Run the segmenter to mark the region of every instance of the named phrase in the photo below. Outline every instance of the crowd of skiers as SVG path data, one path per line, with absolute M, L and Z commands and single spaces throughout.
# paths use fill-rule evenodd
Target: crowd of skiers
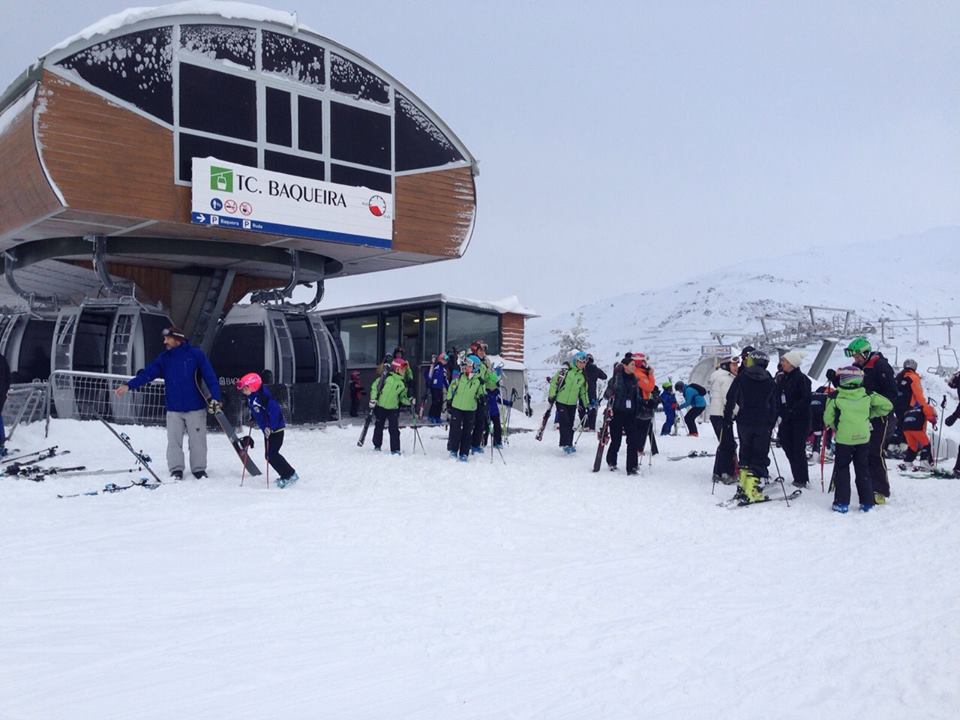
M 429 424 L 440 425 L 445 408 L 449 424 L 447 449 L 451 457 L 467 463 L 471 454 L 481 454 L 488 437 L 496 449 L 502 449 L 503 439 L 500 405 L 512 406 L 512 398 L 502 398 L 500 391 L 502 365 L 493 363 L 487 353 L 488 343 L 478 339 L 471 344 L 468 351 L 458 352 L 455 348 L 431 358 L 431 363 L 424 370 L 424 379 L 428 394 L 423 400 L 430 403 L 426 415 Z M 397 347 L 391 356 L 385 358 L 369 391 L 369 408 L 375 419 L 373 438 L 374 450 L 381 451 L 384 427 L 388 428 L 391 454 L 400 455 L 399 413 L 402 406 L 416 412 L 416 405 L 413 374 L 402 347 Z M 364 391 L 360 383 L 358 371 L 354 371 L 350 378 L 351 415 L 356 416 L 359 400 Z
M 934 465 L 927 425 L 937 423 L 936 411 L 923 394 L 915 360 L 907 359 L 896 376 L 883 354 L 872 350 L 868 339 L 859 336 L 844 349 L 851 365 L 827 371 L 827 383 L 813 390 L 809 377 L 799 369 L 805 354 L 797 349 L 781 355 L 774 374 L 767 370 L 771 359 L 764 351 L 748 346 L 737 355 L 723 359 L 708 379 L 708 389 L 694 383 L 663 383 L 657 395 L 653 371 L 643 353 L 627 353 L 616 366 L 604 395 L 609 431 L 606 464 L 615 470 L 623 438 L 626 442 L 626 473 L 635 475 L 647 435 L 653 440 L 649 426 L 655 409 L 661 405 L 666 418 L 659 434 L 673 433 L 679 410 L 688 409 L 684 419 L 690 436 L 698 437 L 697 418 L 705 411 L 717 439 L 713 480 L 738 486 L 739 501 L 746 504 L 767 500 L 762 490 L 770 480 L 771 441 L 775 439 L 787 459 L 795 487 L 809 487 L 809 454 L 833 452 L 834 511 L 848 512 L 851 495 L 849 467 L 853 465 L 860 509 L 866 511 L 890 498 L 890 487 L 884 454 L 889 443 L 902 438 L 908 448 L 902 459 L 907 464 L 918 461 L 928 468 Z M 581 352 L 556 377 L 578 389 L 582 384 L 578 374 Z M 574 389 L 557 388 L 552 382 L 550 396 L 559 405 L 576 401 Z M 561 413 L 561 446 L 570 453 L 570 411 Z M 949 383 L 960 394 L 960 372 Z M 960 416 L 960 407 L 946 422 L 951 426 Z M 682 402 L 678 402 L 673 390 L 682 393 Z M 953 474 L 960 475 L 960 458 Z
M 621 449 L 625 445 L 625 470 L 634 476 L 648 441 L 655 447 L 653 423 L 658 408 L 665 413 L 659 435 L 676 434 L 682 417 L 689 436 L 699 437 L 698 419 L 705 414 L 718 441 L 713 470 L 713 481 L 738 485 L 738 497 L 743 504 L 766 501 L 763 489 L 770 481 L 771 443 L 774 439 L 785 455 L 795 487 L 808 488 L 810 455 L 833 455 L 834 510 L 848 512 L 851 496 L 851 464 L 862 512 L 887 501 L 891 491 L 883 452 L 892 440 L 906 442 L 905 463 L 935 464 L 926 427 L 937 423 L 937 412 L 924 396 L 915 360 L 907 359 L 897 375 L 881 352 L 874 351 L 866 338 L 857 337 L 844 349 L 850 365 L 827 371 L 827 383 L 815 389 L 800 368 L 805 354 L 797 349 L 782 354 L 772 374 L 768 354 L 749 345 L 735 356 L 723 358 L 703 387 L 695 382 L 658 383 L 645 353 L 629 352 L 616 364 L 609 379 L 587 352 L 573 351 L 568 362 L 549 378 L 548 400 L 554 410 L 560 448 L 567 454 L 576 453 L 575 428 L 596 430 L 598 406 L 606 401 L 600 436 L 609 440 L 604 455 L 608 468 L 616 470 Z M 466 463 L 471 454 L 481 453 L 489 438 L 496 450 L 503 446 L 500 406 L 512 404 L 500 395 L 501 366 L 492 364 L 483 340 L 476 340 L 467 351 L 439 354 L 424 370 L 428 423 L 440 424 L 446 411 L 449 423 L 447 449 L 451 457 Z M 400 454 L 399 408 L 415 408 L 412 371 L 399 347 L 384 362 L 369 391 L 369 409 L 375 419 L 373 446 L 381 450 L 384 429 L 388 427 L 391 453 Z M 351 414 L 355 414 L 363 391 L 356 371 L 351 377 Z M 960 397 L 960 374 L 950 381 Z M 946 422 L 951 426 L 960 416 L 960 407 Z M 600 380 L 609 380 L 601 393 L 597 391 Z

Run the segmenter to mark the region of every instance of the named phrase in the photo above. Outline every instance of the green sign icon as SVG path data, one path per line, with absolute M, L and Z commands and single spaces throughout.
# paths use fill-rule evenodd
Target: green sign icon
M 224 168 L 215 166 L 211 166 L 210 171 L 210 189 L 221 192 L 233 192 L 234 174 L 232 169 Z

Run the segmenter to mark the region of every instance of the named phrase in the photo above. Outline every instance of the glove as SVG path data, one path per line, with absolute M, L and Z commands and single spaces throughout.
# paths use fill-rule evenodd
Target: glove
M 271 429 L 269 427 L 263 429 L 264 438 L 267 439 L 270 437 L 271 433 Z
M 211 399 L 207 404 L 207 409 L 209 414 L 216 414 L 222 411 L 222 404 L 219 400 Z
M 368 403 L 369 408 L 372 410 L 376 407 L 376 402 L 372 400 Z
M 936 420 L 933 420 L 932 423 L 932 429 L 935 430 L 937 429 L 938 424 Z
M 240 439 L 240 447 L 246 449 L 250 449 L 254 447 L 254 440 L 252 436 L 245 436 Z
M 956 422 L 958 417 L 956 412 L 945 419 L 945 425 L 950 427 Z

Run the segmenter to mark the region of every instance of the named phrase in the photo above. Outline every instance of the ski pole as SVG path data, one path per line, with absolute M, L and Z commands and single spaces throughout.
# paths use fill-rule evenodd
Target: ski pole
M 774 481 L 779 483 L 781 485 L 781 489 L 784 495 L 784 500 L 789 508 L 789 501 L 785 489 L 785 481 L 780 471 L 776 455 L 775 448 L 771 448 L 771 455 L 773 459 L 777 474 L 777 476 Z
M 823 494 L 825 492 L 824 483 L 824 467 L 825 463 L 826 447 L 828 439 L 829 428 L 824 427 L 824 428 L 821 432 L 820 465 L 821 473 L 821 490 Z
M 240 487 L 243 487 L 246 472 L 246 468 L 249 450 L 249 443 L 245 441 L 244 446 L 244 450 L 242 458 L 243 462 L 243 467 L 241 479 Z M 248 439 L 250 438 L 252 431 L 252 424 L 248 428 L 248 433 L 246 437 Z
M 942 437 L 942 433 L 943 423 L 947 399 L 946 395 L 944 394 L 940 405 L 941 409 L 937 432 L 936 453 L 934 460 L 934 467 L 936 467 L 939 460 L 940 449 L 940 445 Z
M 264 437 L 266 469 L 266 488 L 269 489 L 270 487 L 270 482 L 269 478 L 270 472 L 269 445 L 269 430 L 265 429 L 264 433 Z

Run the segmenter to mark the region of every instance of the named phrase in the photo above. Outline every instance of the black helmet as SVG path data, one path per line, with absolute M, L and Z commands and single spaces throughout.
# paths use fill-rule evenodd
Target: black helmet
M 758 349 L 751 349 L 748 356 L 749 364 L 765 368 L 767 368 L 769 361 L 769 357 L 766 352 Z

